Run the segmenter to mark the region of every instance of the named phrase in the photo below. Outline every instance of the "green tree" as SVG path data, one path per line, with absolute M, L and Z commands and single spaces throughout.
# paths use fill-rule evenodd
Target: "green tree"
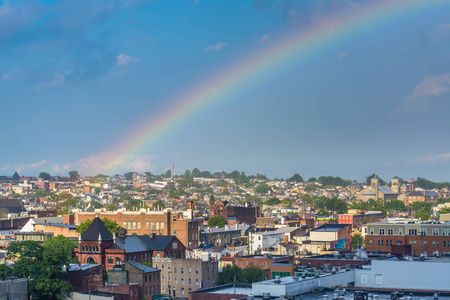
M 314 177 L 312 177 L 308 179 L 309 184 L 310 183 L 317 182 L 319 181 Z
M 101 189 L 99 187 L 95 187 L 94 189 L 94 193 L 98 195 L 100 193 Z
M 164 175 L 165 178 L 170 178 L 172 174 L 172 173 L 170 169 L 166 171 Z
M 272 197 L 274 198 L 271 198 L 265 201 L 264 202 L 265 205 L 276 205 L 280 203 L 281 202 L 278 198 Z
M 384 205 L 385 209 L 389 211 L 406 211 L 407 209 L 403 201 L 397 200 L 393 200 L 386 202 Z
M 108 204 L 106 207 L 105 207 L 107 211 L 115 211 L 117 209 L 115 204 L 113 203 Z
M 39 178 L 42 178 L 43 180 L 47 180 L 47 181 L 51 180 L 51 175 L 49 173 L 45 172 L 41 172 L 39 175 Z
M 264 271 L 260 268 L 251 264 L 252 265 L 250 265 L 243 269 L 243 271 L 242 275 L 244 283 L 249 283 L 258 282 L 264 279 Z
M 71 181 L 75 181 L 79 179 L 80 177 L 78 173 L 78 171 L 69 171 L 69 178 Z
M 221 228 L 224 227 L 227 222 L 226 218 L 222 216 L 216 216 L 218 217 L 213 217 L 209 219 L 208 224 L 208 226 L 212 227 L 216 227 L 216 226 Z
M 90 200 L 90 205 L 94 208 L 96 209 L 100 209 L 102 206 L 100 202 L 95 200 L 91 201 Z
M 369 186 L 371 183 L 372 177 L 373 179 L 376 175 L 377 176 L 374 172 L 373 174 L 366 176 L 366 182 Z M 386 182 L 382 179 L 380 178 L 379 182 L 381 186 L 382 185 L 386 185 Z
M 12 275 L 12 269 L 5 264 L 0 264 L 0 278 L 3 279 L 3 280 Z
M 60 249 L 65 256 L 66 256 L 66 260 L 71 263 L 76 263 L 77 259 L 73 256 L 73 249 L 77 247 L 77 242 L 73 241 L 62 235 L 58 235 L 58 236 L 51 238 L 47 240 L 43 243 L 43 248 L 46 249 L 50 248 L 53 249 Z
M 152 210 L 163 209 L 165 208 L 165 203 L 161 200 L 160 199 L 158 200 L 157 201 L 153 203 L 152 208 Z
M 297 173 L 295 174 L 290 178 L 286 180 L 289 182 L 296 182 L 298 183 L 303 182 L 303 178 L 298 174 Z
M 232 265 L 228 265 L 224 267 L 219 279 L 219 285 L 229 284 L 234 282 L 243 283 L 243 273 L 242 269 L 235 265 L 231 266 Z
M 259 184 L 255 189 L 255 192 L 261 194 L 267 194 L 270 190 L 271 192 L 271 187 L 268 185 L 264 183 Z
M 118 232 L 119 228 L 120 228 L 118 223 L 114 221 L 110 220 L 106 218 L 102 218 L 102 222 L 103 222 L 105 226 L 111 233 Z M 89 219 L 85 221 L 80 223 L 80 224 L 76 230 L 76 232 L 83 234 L 85 233 L 88 228 L 91 224 L 93 220 Z
M 364 245 L 364 239 L 361 234 L 357 233 L 356 233 L 352 235 L 352 249 L 358 249 L 363 247 Z

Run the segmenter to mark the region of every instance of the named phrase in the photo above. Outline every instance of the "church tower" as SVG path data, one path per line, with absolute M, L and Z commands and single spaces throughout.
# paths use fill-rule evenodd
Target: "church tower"
M 379 191 L 380 182 L 380 179 L 376 174 L 371 180 L 371 184 L 375 190 L 376 197 L 375 201 L 376 200 L 379 198 L 380 198 Z
M 396 193 L 399 194 L 400 192 L 400 179 L 396 176 L 391 179 L 391 190 Z

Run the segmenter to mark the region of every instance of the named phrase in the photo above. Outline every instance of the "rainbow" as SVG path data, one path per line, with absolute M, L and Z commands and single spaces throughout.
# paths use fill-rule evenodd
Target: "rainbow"
M 377 0 L 354 9 L 350 10 L 329 21 L 300 32 L 296 32 L 285 37 L 262 50 L 244 57 L 235 64 L 218 73 L 210 79 L 199 83 L 168 102 L 170 104 L 162 110 L 151 116 L 147 122 L 138 126 L 134 133 L 103 157 L 100 172 L 110 172 L 121 168 L 167 133 L 190 117 L 194 113 L 200 110 L 205 106 L 218 101 L 222 101 L 231 93 L 239 92 L 239 89 L 247 86 L 256 80 L 274 78 L 275 75 L 289 68 L 292 63 L 304 63 L 336 48 L 340 41 L 358 37 L 384 27 L 409 19 L 446 1 L 440 0 Z

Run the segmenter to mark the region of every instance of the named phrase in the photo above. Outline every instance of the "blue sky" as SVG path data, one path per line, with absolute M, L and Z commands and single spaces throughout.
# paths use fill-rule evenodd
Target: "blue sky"
M 64 175 L 70 170 L 77 170 L 83 175 L 92 175 L 91 162 L 100 154 L 108 151 L 134 132 L 145 120 L 155 117 L 174 97 L 258 49 L 268 47 L 295 30 L 307 30 L 339 12 L 366 6 L 369 1 L 202 1 L 98 1 L 0 1 L 0 155 L 0 174 L 11 175 L 17 169 L 21 175 L 37 175 L 42 171 Z M 196 167 L 202 170 L 219 171 L 243 170 L 248 174 L 263 173 L 271 177 L 286 178 L 297 172 L 306 178 L 330 175 L 359 180 L 374 172 L 387 180 L 395 175 L 405 178 L 421 176 L 437 181 L 449 181 L 450 153 L 450 17 L 448 4 L 411 17 L 391 22 L 360 36 L 344 40 L 330 50 L 305 64 L 292 60 L 290 67 L 244 88 L 225 101 L 211 104 L 199 110 L 179 126 L 140 153 L 118 172 L 132 171 L 163 173 L 175 163 L 177 174 Z

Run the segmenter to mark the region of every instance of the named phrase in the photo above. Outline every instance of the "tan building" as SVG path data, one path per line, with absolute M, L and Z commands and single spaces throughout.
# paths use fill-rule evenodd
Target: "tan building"
M 184 259 L 162 258 L 153 258 L 152 261 L 153 267 L 161 270 L 161 294 L 167 294 L 175 298 L 178 297 L 187 298 L 190 291 L 194 291 L 198 289 L 212 287 L 218 285 L 219 278 L 218 267 L 218 262 L 209 260 L 203 261 L 200 259 Z
M 141 235 L 153 233 L 160 235 L 176 236 L 187 248 L 193 248 L 199 246 L 199 229 L 204 219 L 196 219 L 192 217 L 192 210 L 184 214 L 172 211 L 168 209 L 163 211 L 150 211 L 142 208 L 140 211 L 128 211 L 118 210 L 113 212 L 97 210 L 93 212 L 75 212 L 75 224 L 79 225 L 80 223 L 89 219 L 93 219 L 98 215 L 101 219 L 105 218 L 117 222 L 122 227 L 126 228 L 129 234 L 134 234 Z
M 391 181 L 391 187 L 387 186 L 380 186 L 380 177 L 376 176 L 371 179 L 371 185 L 356 194 L 356 199 L 362 201 L 366 202 L 370 199 L 376 200 L 381 198 L 384 202 L 392 200 L 397 198 L 400 192 L 400 180 L 396 175 Z

